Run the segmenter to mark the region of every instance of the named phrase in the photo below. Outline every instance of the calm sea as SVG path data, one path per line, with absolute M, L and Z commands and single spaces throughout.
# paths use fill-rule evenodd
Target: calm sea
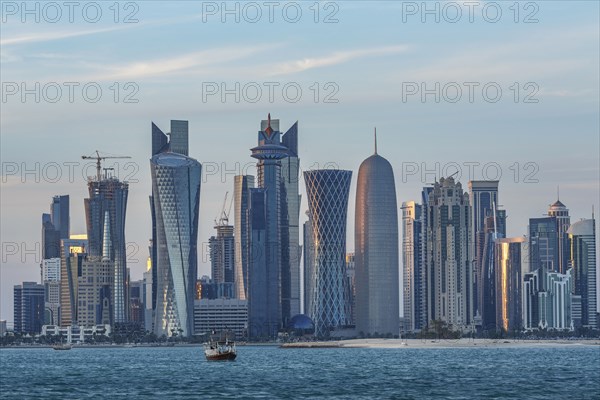
M 205 362 L 202 347 L 85 349 L 75 348 L 70 351 L 55 351 L 51 349 L 0 349 L 0 398 L 14 399 L 35 398 L 51 399 L 84 398 L 121 398 L 134 399 L 157 398 L 171 399 L 186 398 L 211 399 L 244 398 L 270 398 L 404 399 L 600 399 L 600 347 L 577 346 L 553 348 L 529 348 L 385 349 L 282 349 L 275 347 L 249 347 L 238 347 L 238 360 L 234 362 Z

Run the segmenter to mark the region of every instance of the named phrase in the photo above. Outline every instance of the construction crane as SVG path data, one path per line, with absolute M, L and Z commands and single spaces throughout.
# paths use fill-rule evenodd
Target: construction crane
M 215 218 L 215 227 L 228 225 L 229 219 L 229 214 L 231 209 L 231 205 L 230 204 L 229 210 L 230 211 L 226 213 L 225 211 L 228 194 L 230 192 L 226 192 L 221 211 L 218 218 Z
M 102 180 L 102 176 L 101 173 L 102 169 L 101 165 L 101 161 L 107 159 L 123 159 L 132 158 L 129 156 L 100 156 L 99 152 L 97 149 L 95 152 L 96 155 L 86 156 L 81 156 L 82 159 L 92 159 L 96 160 L 97 180 L 100 181 Z

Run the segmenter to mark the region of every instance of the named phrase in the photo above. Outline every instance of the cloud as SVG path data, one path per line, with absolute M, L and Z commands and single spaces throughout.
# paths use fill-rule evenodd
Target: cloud
M 394 45 L 396 46 L 375 47 L 377 48 L 350 50 L 350 51 L 335 52 L 329 55 L 318 58 L 307 58 L 278 64 L 270 71 L 270 75 L 285 75 L 304 71 L 315 68 L 326 67 L 341 64 L 356 59 L 371 56 L 380 56 L 401 53 L 408 50 L 410 46 L 404 45 Z
M 0 39 L 0 46 L 23 44 L 59 40 L 82 36 L 92 35 L 102 33 L 115 31 L 129 28 L 129 25 L 121 25 L 112 27 L 96 29 L 73 31 L 51 32 L 45 32 L 31 33 L 19 36 L 4 38 Z

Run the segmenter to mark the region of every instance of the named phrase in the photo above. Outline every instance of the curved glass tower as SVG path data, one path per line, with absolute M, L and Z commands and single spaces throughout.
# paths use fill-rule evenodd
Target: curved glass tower
M 348 198 L 352 172 L 341 170 L 316 170 L 304 172 L 304 177 L 306 183 L 310 222 L 307 237 L 309 241 L 303 245 L 311 247 L 311 255 L 312 275 L 306 278 L 311 280 L 310 286 L 313 292 L 308 296 L 312 299 L 311 308 L 308 312 L 315 324 L 315 334 L 319 337 L 327 337 L 333 328 L 348 325 L 350 318 L 346 284 L 346 226 Z
M 153 210 L 156 224 L 156 259 L 157 290 L 156 297 L 155 332 L 157 336 L 166 335 L 189 336 L 193 334 L 193 311 L 195 287 L 197 275 L 197 243 L 201 171 L 201 164 L 194 159 L 174 152 L 163 152 L 152 157 L 151 161 Z
M 375 154 L 364 160 L 359 169 L 356 198 L 355 231 L 356 330 L 365 333 L 391 334 L 396 335 L 399 331 L 399 268 L 397 204 L 394 175 L 392 167 L 388 161 L 377 154 L 377 145 L 375 141 Z

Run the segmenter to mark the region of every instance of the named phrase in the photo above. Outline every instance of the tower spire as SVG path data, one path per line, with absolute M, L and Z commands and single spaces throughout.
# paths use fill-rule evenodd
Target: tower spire
M 561 186 L 557 185 L 557 200 L 560 201 L 560 187 Z
M 375 155 L 379 154 L 377 152 L 377 137 L 376 126 L 374 129 L 374 153 Z

